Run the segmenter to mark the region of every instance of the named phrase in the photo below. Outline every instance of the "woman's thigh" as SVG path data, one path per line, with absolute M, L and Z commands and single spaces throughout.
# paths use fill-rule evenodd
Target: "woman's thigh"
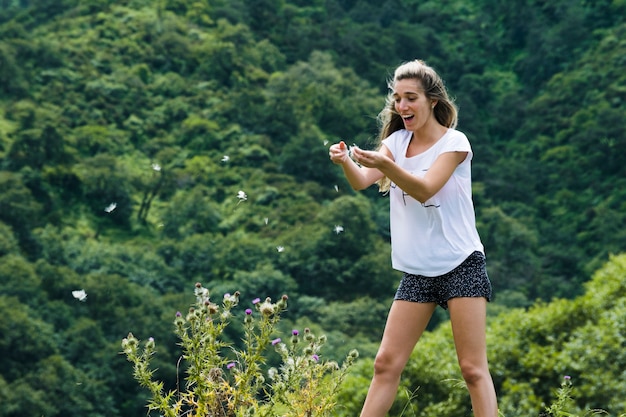
M 425 330 L 436 307 L 436 303 L 419 303 L 400 300 L 395 300 L 392 305 L 388 317 L 379 351 L 379 360 L 381 355 L 388 361 L 392 362 L 398 367 L 402 368 L 405 364 L 419 339 Z
M 487 362 L 486 347 L 486 309 L 487 299 L 480 297 L 458 297 L 448 301 L 451 322 L 454 340 L 459 362 L 469 362 L 476 366 L 486 366 Z

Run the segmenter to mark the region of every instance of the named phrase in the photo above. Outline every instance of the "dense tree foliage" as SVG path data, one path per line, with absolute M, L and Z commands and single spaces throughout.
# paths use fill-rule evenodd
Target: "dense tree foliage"
M 344 406 L 353 414 L 367 387 L 369 367 L 399 275 L 390 268 L 387 200 L 373 189 L 355 194 L 326 156 L 328 145 L 341 139 L 365 147 L 375 147 L 376 116 L 383 104 L 390 70 L 403 61 L 421 57 L 441 72 L 460 109 L 460 126 L 473 145 L 474 190 L 479 230 L 487 251 L 489 272 L 496 291 L 491 331 L 496 378 L 506 416 L 537 413 L 561 373 L 568 372 L 580 381 L 580 406 L 608 407 L 611 412 L 625 412 L 623 370 L 623 261 L 616 257 L 585 288 L 583 284 L 615 254 L 626 251 L 626 72 L 626 5 L 623 1 L 365 0 L 168 0 L 80 1 L 0 0 L 0 308 L 7 319 L 0 326 L 0 404 L 0 416 L 124 416 L 145 414 L 143 394 L 137 390 L 118 351 L 118 341 L 132 329 L 161 339 L 161 378 L 176 383 L 176 347 L 169 330 L 175 312 L 186 305 L 184 294 L 198 280 L 214 290 L 214 298 L 239 289 L 245 299 L 289 294 L 294 302 L 284 317 L 284 328 L 308 326 L 328 333 L 331 354 L 341 359 L 351 347 L 359 347 L 365 360 Z M 418 385 L 416 407 L 429 414 L 463 415 L 463 390 L 451 390 L 440 381 L 457 377 L 455 359 L 446 335 L 446 315 L 438 311 L 430 335 L 407 374 L 406 397 L 399 398 L 397 415 Z M 610 294 L 601 288 L 603 278 L 622 290 Z M 88 294 L 82 301 L 71 295 L 79 289 Z M 230 336 L 235 344 L 240 338 L 235 327 Z M 528 412 L 515 413 L 514 403 Z

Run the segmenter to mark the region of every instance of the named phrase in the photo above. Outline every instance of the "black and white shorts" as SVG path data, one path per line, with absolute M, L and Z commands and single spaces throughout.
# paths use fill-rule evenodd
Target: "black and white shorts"
M 475 251 L 458 266 L 451 271 L 440 276 L 430 277 L 405 273 L 399 285 L 394 299 L 415 302 L 427 303 L 434 302 L 447 310 L 447 303 L 449 299 L 459 297 L 483 297 L 490 301 L 492 294 L 492 287 L 486 269 L 485 255 L 481 252 Z

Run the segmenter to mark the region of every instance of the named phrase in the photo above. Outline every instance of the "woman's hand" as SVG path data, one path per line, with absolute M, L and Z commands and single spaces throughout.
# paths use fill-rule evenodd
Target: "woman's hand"
M 360 149 L 355 145 L 349 147 L 342 141 L 338 143 L 331 145 L 329 149 L 329 155 L 332 162 L 341 166 L 349 183 L 354 190 L 361 190 L 366 188 L 373 184 L 385 175 L 378 168 L 384 166 L 388 162 L 393 163 L 393 159 L 387 154 L 388 150 L 383 144 L 380 151 L 364 151 Z
M 344 163 L 349 159 L 349 155 L 348 148 L 343 140 L 338 143 L 331 145 L 329 149 L 329 155 L 332 162 L 340 165 Z
M 385 154 L 384 156 L 381 152 L 375 151 L 370 151 L 359 149 L 356 145 L 349 148 L 353 160 L 362 166 L 369 168 L 376 168 L 380 169 L 389 159 Z

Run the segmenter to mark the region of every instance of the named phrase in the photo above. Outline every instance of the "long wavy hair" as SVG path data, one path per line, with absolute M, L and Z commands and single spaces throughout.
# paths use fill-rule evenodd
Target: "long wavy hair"
M 436 104 L 433 110 L 436 120 L 443 126 L 450 128 L 455 128 L 458 121 L 458 111 L 456 106 L 453 101 L 449 96 L 442 79 L 433 68 L 429 66 L 422 60 L 414 60 L 404 63 L 396 68 L 393 75 L 393 78 L 388 81 L 389 92 L 386 98 L 385 105 L 378 117 L 378 122 L 380 127 L 379 134 L 379 144 L 394 132 L 404 128 L 404 124 L 400 114 L 396 113 L 393 94 L 395 90 L 395 83 L 401 80 L 408 79 L 414 79 L 420 82 L 427 99 L 436 100 Z M 388 192 L 390 185 L 390 181 L 386 176 L 377 182 L 379 186 L 379 191 L 384 192 Z

